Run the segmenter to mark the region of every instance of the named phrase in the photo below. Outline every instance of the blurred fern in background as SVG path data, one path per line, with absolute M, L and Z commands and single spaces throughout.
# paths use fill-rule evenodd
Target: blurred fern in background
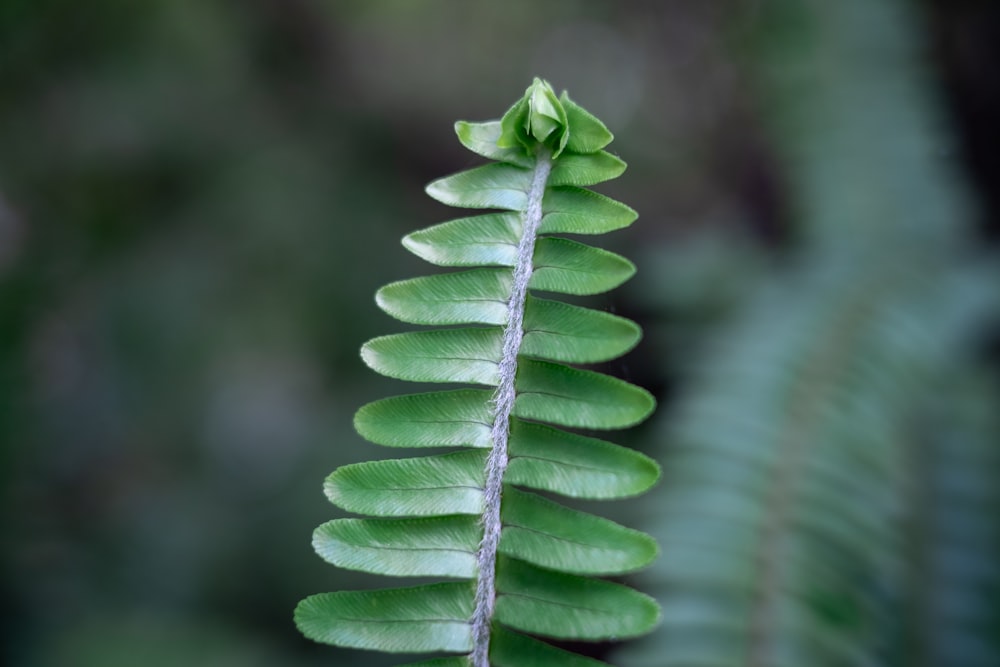
M 1000 264 L 977 250 L 971 208 L 959 178 L 942 158 L 951 149 L 920 53 L 922 30 L 912 4 L 896 0 L 773 0 L 762 3 L 754 50 L 764 111 L 790 193 L 796 236 L 793 249 L 709 327 L 672 408 L 662 411 L 658 434 L 665 481 L 646 507 L 646 527 L 659 539 L 664 553 L 644 582 L 657 589 L 665 621 L 652 639 L 622 653 L 622 665 L 651 666 L 997 665 L 1000 655 L 996 642 L 998 463 L 1000 397 L 995 377 L 983 368 L 983 338 L 1000 307 Z

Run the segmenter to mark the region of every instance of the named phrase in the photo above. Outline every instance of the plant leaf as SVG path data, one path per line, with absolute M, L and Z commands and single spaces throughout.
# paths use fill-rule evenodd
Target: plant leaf
M 455 382 L 481 384 L 496 386 L 499 380 L 498 360 L 502 346 L 502 329 L 492 328 L 450 329 L 404 333 L 376 338 L 366 343 L 361 350 L 362 359 L 374 370 L 390 377 L 419 382 Z
M 339 592 L 313 595 L 300 602 L 295 611 L 295 622 L 301 632 L 315 641 L 349 647 L 394 652 L 469 651 L 472 645 L 471 628 L 468 620 L 472 613 L 473 592 L 469 582 L 449 582 L 401 589 Z
M 607 152 L 600 151 L 593 153 L 576 154 L 570 153 L 564 153 L 561 159 L 554 165 L 549 182 L 552 187 L 569 185 L 574 186 L 588 186 L 614 179 L 621 175 L 624 171 L 626 166 L 623 161 Z
M 510 272 L 499 269 L 474 269 L 468 271 L 415 278 L 386 285 L 376 293 L 376 302 L 383 310 L 397 319 L 410 323 L 430 325 L 483 324 L 501 325 L 506 323 L 507 313 L 507 300 L 512 280 Z
M 563 293 L 585 295 L 602 293 L 619 286 L 635 274 L 635 265 L 619 255 L 569 240 L 547 237 L 539 240 L 536 246 L 534 263 L 535 267 L 529 286 L 534 289 Z
M 628 587 L 606 581 L 542 569 L 514 559 L 504 558 L 498 562 L 498 596 L 496 602 L 496 617 L 499 622 L 516 629 L 540 635 L 566 639 L 605 639 L 631 637 L 643 634 L 654 627 L 659 617 L 659 607 L 653 599 Z
M 566 186 L 547 190 L 543 204 L 543 217 L 540 232 L 544 234 L 559 233 L 590 234 L 602 234 L 629 226 L 637 217 L 637 213 L 629 207 L 603 195 L 580 188 Z
M 503 212 L 456 219 L 414 232 L 403 238 L 403 245 L 414 254 L 428 262 L 442 266 L 514 266 L 521 229 L 520 220 L 516 213 Z
M 566 112 L 548 83 L 535 77 L 533 84 L 527 91 L 528 111 L 524 121 L 524 131 L 540 144 L 547 145 L 553 149 L 553 156 L 558 157 L 567 144 L 568 136 Z
M 612 521 L 564 507 L 534 494 L 526 493 L 513 488 L 506 488 L 502 516 L 505 525 L 499 548 L 501 553 L 543 567 L 581 574 L 620 574 L 649 565 L 657 553 L 656 541 L 644 533 L 626 528 Z
M 627 319 L 599 311 L 545 299 L 529 298 L 527 303 L 524 323 L 525 333 L 521 350 L 524 355 L 538 358 L 575 363 L 593 363 L 616 358 L 633 348 L 641 338 L 641 331 L 635 323 Z
M 561 101 L 566 112 L 567 122 L 571 129 L 567 145 L 568 150 L 579 153 L 592 153 L 600 150 L 613 140 L 613 135 L 601 121 L 570 99 L 568 95 L 564 92 L 561 97 Z
M 460 121 L 455 124 L 456 134 L 463 145 L 471 151 L 488 158 L 517 165 L 521 167 L 530 168 L 533 164 L 534 160 L 527 155 L 522 146 L 516 148 L 506 147 L 500 147 L 498 143 L 503 130 L 501 121 L 475 122 Z
M 560 425 L 582 428 L 603 429 L 623 428 L 640 422 L 650 414 L 655 406 L 655 400 L 647 391 L 619 379 L 592 371 L 583 370 L 559 364 L 526 359 L 519 368 L 517 382 L 518 393 L 513 414 L 522 418 L 550 422 Z
M 501 126 L 501 133 L 497 141 L 498 148 L 513 148 L 528 153 L 528 147 L 532 145 L 526 136 L 524 128 L 526 116 L 529 108 L 527 90 L 526 95 L 512 105 L 500 120 Z
M 437 576 L 471 578 L 477 574 L 475 552 L 482 535 L 476 518 L 471 516 L 437 516 L 423 519 L 339 519 L 322 524 L 314 533 L 313 545 L 316 552 L 328 562 L 342 568 L 392 576 Z
M 493 667 L 610 667 L 607 663 L 575 654 L 555 647 L 533 638 L 508 630 L 502 626 L 496 625 L 493 630 L 490 648 L 490 660 Z
M 413 663 L 407 663 L 400 667 L 469 667 L 469 660 L 467 656 L 453 656 L 449 657 L 435 658 L 423 660 Z
M 489 409 L 490 391 L 468 389 L 405 395 L 378 400 L 364 406 L 355 414 L 354 425 L 360 435 L 371 442 L 389 447 L 443 447 L 464 446 L 486 448 L 491 446 L 491 432 L 492 416 Z
M 559 430 L 544 425 L 513 419 L 509 443 L 511 458 L 506 479 L 511 483 L 572 497 L 602 499 L 627 497 L 647 491 L 658 479 L 660 471 L 655 461 L 633 450 L 601 440 Z
M 349 511 L 377 516 L 427 516 L 453 514 L 479 514 L 483 511 L 484 453 L 475 449 L 442 455 L 404 459 L 393 459 L 352 464 L 340 467 L 327 477 L 324 487 L 327 496 L 331 502 Z
M 427 186 L 426 191 L 433 198 L 447 205 L 471 208 L 492 208 L 516 211 L 522 211 L 527 203 L 527 193 L 531 186 L 532 171 L 509 164 L 490 164 L 436 180 Z

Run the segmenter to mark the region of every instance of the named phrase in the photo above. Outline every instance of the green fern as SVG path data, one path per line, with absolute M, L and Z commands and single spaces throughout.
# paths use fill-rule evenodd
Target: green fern
M 777 149 L 784 157 L 802 240 L 794 259 L 746 290 L 747 298 L 704 339 L 661 432 L 666 479 L 646 527 L 659 538 L 665 554 L 645 577 L 645 586 L 663 602 L 663 621 L 655 636 L 624 649 L 620 662 L 631 667 L 833 667 L 997 664 L 991 604 L 995 574 L 996 388 L 982 378 L 975 351 L 1000 302 L 997 263 L 970 249 L 968 201 L 938 150 L 943 141 L 928 83 L 920 73 L 914 9 L 902 0 L 769 0 L 758 7 L 764 77 Z
M 406 236 L 405 248 L 435 265 L 476 268 L 391 283 L 377 292 L 376 302 L 385 312 L 407 323 L 450 327 L 378 337 L 362 347 L 363 361 L 382 375 L 411 381 L 471 384 L 478 386 L 387 398 L 362 407 L 355 416 L 356 431 L 371 442 L 390 447 L 459 447 L 455 453 L 353 464 L 338 469 L 326 480 L 325 492 L 334 505 L 376 518 L 336 519 L 317 528 L 313 545 L 324 559 L 340 567 L 393 576 L 455 578 L 446 582 L 374 591 L 338 592 L 311 596 L 298 605 L 294 618 L 302 633 L 317 641 L 348 647 L 407 653 L 440 652 L 459 654 L 420 663 L 426 665 L 586 665 L 599 664 L 520 633 L 571 640 L 598 640 L 641 635 L 655 624 L 659 611 L 653 599 L 620 584 L 593 577 L 626 573 L 649 564 L 658 552 L 653 538 L 608 520 L 565 507 L 521 487 L 577 498 L 621 498 L 646 491 L 659 476 L 653 460 L 617 445 L 542 424 L 584 429 L 621 429 L 647 418 L 655 405 L 650 393 L 618 379 L 568 365 L 607 361 L 631 349 L 641 332 L 633 322 L 611 314 L 534 296 L 534 290 L 576 295 L 598 294 L 618 286 L 634 274 L 634 265 L 620 256 L 551 234 L 598 234 L 625 227 L 637 217 L 633 209 L 583 188 L 621 175 L 625 163 L 603 150 L 613 137 L 598 119 L 538 79 L 500 121 L 456 124 L 459 141 L 473 152 L 497 161 L 430 183 L 427 194 L 448 205 L 501 211 L 453 220 Z

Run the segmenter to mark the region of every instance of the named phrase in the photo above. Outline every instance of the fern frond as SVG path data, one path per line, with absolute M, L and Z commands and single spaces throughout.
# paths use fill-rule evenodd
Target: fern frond
M 1000 300 L 996 266 L 982 266 L 968 247 L 968 200 L 936 148 L 943 142 L 919 62 L 913 8 L 901 0 L 768 0 L 760 5 L 760 36 L 770 56 L 764 64 L 777 146 L 784 156 L 803 243 L 796 260 L 758 283 L 701 350 L 662 435 L 666 479 L 644 526 L 659 539 L 665 554 L 645 576 L 645 588 L 659 595 L 664 620 L 654 636 L 626 649 L 620 660 L 631 667 L 851 667 L 997 664 L 984 586 L 996 576 L 995 539 L 988 525 L 995 513 L 995 419 L 979 411 L 996 395 L 962 377 L 970 372 L 971 352 Z M 960 479 L 963 489 L 939 489 Z
M 650 523 L 665 552 L 646 584 L 659 594 L 665 618 L 654 640 L 624 658 L 622 663 L 641 667 L 685 665 L 766 667 L 875 664 L 872 650 L 883 630 L 882 585 L 900 575 L 900 501 L 905 483 L 903 409 L 919 386 L 909 355 L 921 336 L 917 315 L 885 307 L 885 292 L 896 293 L 913 275 L 887 266 L 861 275 L 850 261 L 775 277 L 759 290 L 742 314 L 716 337 L 665 432 L 667 479 Z
M 635 267 L 622 256 L 551 234 L 599 234 L 628 226 L 637 216 L 628 206 L 583 188 L 619 176 L 626 165 L 603 149 L 613 138 L 603 124 L 564 95 L 557 98 L 548 84 L 537 79 L 500 121 L 456 124 L 459 140 L 473 152 L 498 161 L 434 181 L 426 192 L 448 205 L 495 210 L 478 216 L 455 219 L 406 236 L 403 246 L 430 263 L 462 270 L 396 282 L 379 289 L 375 300 L 385 312 L 406 323 L 448 327 L 382 336 L 363 345 L 361 358 L 376 372 L 406 381 L 474 385 L 382 399 L 362 407 L 355 416 L 356 431 L 373 443 L 398 448 L 458 447 L 459 452 L 352 464 L 336 470 L 325 482 L 326 496 L 339 507 L 371 517 L 334 520 L 316 529 L 316 552 L 336 566 L 384 575 L 453 578 L 457 581 L 386 590 L 329 593 L 306 598 L 295 611 L 296 623 L 313 640 L 344 646 L 394 652 L 448 652 L 462 655 L 425 661 L 422 665 L 591 665 L 598 664 L 519 633 L 580 641 L 636 636 L 650 630 L 659 615 L 652 599 L 625 586 L 593 577 L 624 574 L 649 564 L 658 551 L 651 537 L 602 518 L 568 508 L 531 491 L 543 491 L 575 498 L 619 498 L 642 493 L 656 481 L 660 470 L 650 458 L 612 443 L 554 428 L 617 429 L 639 423 L 654 409 L 650 393 L 616 378 L 570 365 L 610 361 L 638 343 L 641 331 L 632 321 L 606 313 L 535 296 L 534 291 L 578 295 L 603 293 L 630 278 Z

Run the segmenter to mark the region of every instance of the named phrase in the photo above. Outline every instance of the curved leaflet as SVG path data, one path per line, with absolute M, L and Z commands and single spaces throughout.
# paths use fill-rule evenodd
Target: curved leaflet
M 362 407 L 355 416 L 356 431 L 373 443 L 396 448 L 455 447 L 456 452 L 353 464 L 334 471 L 324 487 L 332 503 L 366 517 L 330 521 L 316 529 L 313 546 L 322 558 L 339 567 L 392 576 L 449 578 L 442 583 L 372 591 L 339 592 L 310 596 L 296 608 L 296 621 L 303 634 L 323 643 L 393 652 L 454 654 L 423 661 L 422 665 L 602 665 L 523 634 L 573 640 L 623 638 L 645 633 L 658 621 L 659 609 L 651 598 L 620 584 L 595 577 L 627 573 L 651 563 L 658 551 L 651 537 L 602 518 L 562 506 L 531 491 L 541 491 L 577 498 L 621 498 L 646 491 L 659 477 L 659 467 L 646 456 L 603 440 L 566 431 L 564 427 L 603 430 L 632 426 L 649 416 L 655 404 L 649 392 L 616 378 L 570 365 L 609 361 L 631 349 L 640 339 L 640 329 L 628 319 L 533 294 L 597 295 L 630 279 L 635 267 L 620 255 L 550 234 L 598 234 L 628 226 L 637 216 L 629 207 L 583 188 L 619 176 L 626 165 L 603 149 L 613 138 L 603 124 L 564 95 L 557 97 L 548 84 L 537 79 L 500 121 L 456 124 L 457 137 L 469 150 L 495 161 L 430 183 L 427 194 L 448 205 L 491 211 L 453 220 L 407 235 L 403 246 L 429 262 L 456 270 L 392 283 L 379 290 L 375 300 L 385 312 L 407 323 L 445 327 L 381 336 L 363 345 L 361 358 L 376 372 L 401 380 L 461 385 L 437 391 L 385 398 Z

